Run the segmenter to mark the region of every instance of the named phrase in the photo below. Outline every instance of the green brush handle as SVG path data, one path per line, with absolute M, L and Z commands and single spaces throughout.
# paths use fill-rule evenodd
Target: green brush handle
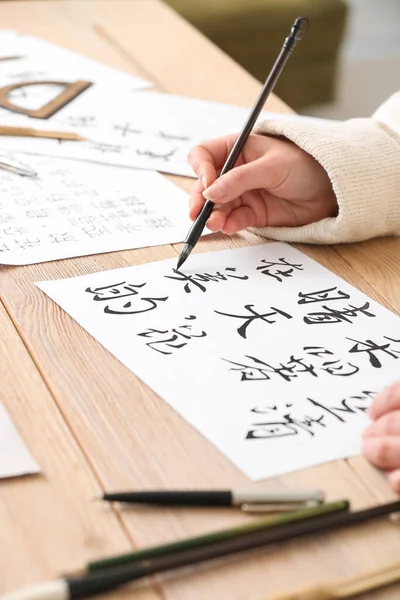
M 183 551 L 201 547 L 217 542 L 239 537 L 246 534 L 273 528 L 286 524 L 313 518 L 335 512 L 348 510 L 349 506 L 349 501 L 340 501 L 332 503 L 323 504 L 316 506 L 255 521 L 249 524 L 215 532 L 208 534 L 187 539 L 180 541 L 152 547 L 146 549 L 114 556 L 109 558 L 90 562 L 87 566 L 88 571 L 92 572 L 148 559 L 156 558 L 180 551 Z

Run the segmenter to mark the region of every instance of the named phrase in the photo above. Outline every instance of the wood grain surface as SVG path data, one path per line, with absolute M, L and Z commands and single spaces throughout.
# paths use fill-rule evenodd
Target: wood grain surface
M 240 471 L 35 286 L 35 281 L 68 277 L 177 256 L 179 244 L 78 258 L 24 267 L 0 267 L 1 398 L 42 470 L 42 475 L 0 482 L 0 531 L 4 540 L 0 548 L 0 593 L 65 572 L 88 559 L 221 528 L 251 518 L 233 510 L 113 509 L 89 500 L 101 490 L 160 487 L 207 488 L 246 486 L 273 488 L 276 484 L 324 488 L 329 499 L 349 498 L 356 509 L 393 498 L 384 477 L 359 457 L 316 467 L 253 485 Z M 35 0 L 0 3 L 1 26 L 41 37 L 155 82 L 157 90 L 251 107 L 260 84 L 158 0 Z M 213 598 L 239 600 L 266 599 L 289 588 L 355 574 L 393 560 L 400 551 L 399 526 L 387 521 L 290 543 L 175 574 L 158 577 L 135 589 L 135 598 L 190 600 Z M 388 239 L 340 247 L 297 247 L 393 311 L 400 312 L 399 240 Z M 215 235 L 199 242 L 197 253 L 266 242 L 263 238 L 247 233 L 236 236 Z M 266 109 L 283 112 L 291 110 L 273 96 Z M 399 593 L 392 589 L 362 598 L 394 599 Z M 188 191 L 193 180 L 170 176 L 173 181 Z

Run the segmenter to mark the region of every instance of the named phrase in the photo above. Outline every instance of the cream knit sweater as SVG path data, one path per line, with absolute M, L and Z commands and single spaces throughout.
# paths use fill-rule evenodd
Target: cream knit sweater
M 292 141 L 311 155 L 323 166 L 330 178 L 339 206 L 338 216 L 334 218 L 326 218 L 308 225 L 296 227 L 270 227 L 251 229 L 256 233 L 282 241 L 326 244 L 358 241 L 385 235 L 400 235 L 400 91 L 387 100 L 374 114 L 371 119 L 354 119 L 344 122 L 317 120 L 270 120 L 262 122 L 258 128 L 257 133 L 281 135 Z

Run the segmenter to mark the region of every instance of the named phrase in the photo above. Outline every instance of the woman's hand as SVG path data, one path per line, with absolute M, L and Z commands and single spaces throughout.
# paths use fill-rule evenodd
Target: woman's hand
M 371 461 L 377 467 L 387 472 L 389 482 L 395 492 L 400 493 L 400 382 L 395 384 L 384 389 L 373 401 L 370 408 L 370 416 L 373 422 L 363 433 L 363 452 L 367 459 Z
M 206 199 L 210 200 L 216 204 L 206 226 L 213 232 L 221 230 L 227 234 L 233 234 L 248 227 L 283 226 L 294 227 L 318 221 L 326 217 L 336 217 L 338 208 L 328 175 L 321 165 L 311 156 L 291 142 L 252 133 L 246 143 L 235 168 L 215 181 L 237 137 L 233 135 L 209 141 L 195 147 L 189 152 L 188 161 L 199 178 L 194 187 L 190 200 L 190 216 L 193 221 L 198 215 Z

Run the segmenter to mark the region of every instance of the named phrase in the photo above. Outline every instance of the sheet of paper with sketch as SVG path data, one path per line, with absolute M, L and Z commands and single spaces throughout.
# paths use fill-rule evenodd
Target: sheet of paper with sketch
M 374 395 L 399 377 L 400 351 L 400 318 L 289 245 L 273 243 L 248 248 L 192 255 L 184 271 L 176 272 L 176 259 L 98 273 L 76 278 L 38 283 L 41 289 L 251 478 L 257 480 L 360 453 L 360 433 L 368 421 L 367 410 Z
M 15 90 L 11 90 L 7 95 L 8 99 L 18 108 L 38 109 L 57 96 L 62 90 L 62 86 L 42 84 L 41 82 L 49 81 L 62 82 L 73 84 L 80 80 L 91 84 L 91 91 L 95 90 L 97 85 L 102 85 L 114 87 L 117 95 L 123 92 L 126 96 L 139 89 L 144 89 L 152 86 L 151 82 L 122 71 L 109 67 L 89 58 L 33 36 L 12 36 L 12 32 L 4 32 L 0 38 L 0 97 L 5 86 L 17 86 Z M 0 120 L 10 116 L 10 111 L 0 107 Z M 37 85 L 22 86 L 25 83 L 32 84 L 37 81 Z M 72 97 L 71 104 L 75 101 Z
M 158 173 L 110 167 L 102 169 L 97 165 L 63 160 L 56 158 L 8 154 L 21 162 L 25 162 L 39 174 L 33 178 L 22 177 L 8 171 L 0 170 L 0 264 L 23 265 L 78 256 L 178 242 L 184 239 L 191 224 L 187 214 L 187 194 Z
M 71 128 L 89 140 L 80 143 L 34 139 L 2 138 L 3 146 L 12 149 L 117 165 L 148 169 L 191 177 L 195 176 L 187 161 L 187 156 L 191 147 L 200 141 L 240 131 L 248 115 L 248 108 L 154 92 L 138 92 L 128 96 L 111 90 L 109 86 L 98 86 L 94 89 L 88 89 L 62 108 L 44 125 L 63 130 Z M 296 119 L 305 117 L 286 115 L 279 118 Z M 260 119 L 271 117 L 272 113 L 263 113 Z M 36 128 L 42 128 L 41 123 L 35 123 Z

